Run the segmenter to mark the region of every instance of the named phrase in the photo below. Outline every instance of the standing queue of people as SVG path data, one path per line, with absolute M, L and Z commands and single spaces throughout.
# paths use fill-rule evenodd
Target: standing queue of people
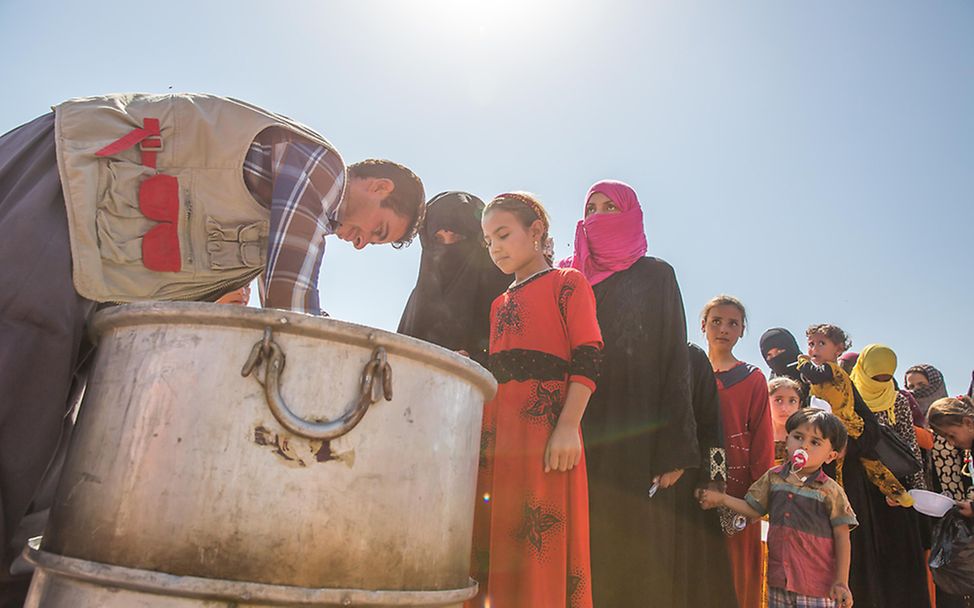
M 744 305 L 732 296 L 718 295 L 704 306 L 699 322 L 708 350 L 688 344 L 683 300 L 673 267 L 648 253 L 641 206 L 635 191 L 623 182 L 604 180 L 590 187 L 576 231 L 572 257 L 554 260 L 547 213 L 537 198 L 525 192 L 505 192 L 486 204 L 469 193 L 447 192 L 430 199 L 420 237 L 423 249 L 419 276 L 398 331 L 465 353 L 488 367 L 500 383 L 496 397 L 485 405 L 473 543 L 472 576 L 480 582 L 480 594 L 468 607 L 570 606 L 653 607 L 875 606 L 884 607 L 967 606 L 971 599 L 932 593 L 925 561 L 931 523 L 913 509 L 908 489 L 930 487 L 952 495 L 970 517 L 971 479 L 964 466 L 974 437 L 974 408 L 969 397 L 946 398 L 942 375 L 930 365 L 910 367 L 902 390 L 894 381 L 896 354 L 878 343 L 849 356 L 850 340 L 841 327 L 817 324 L 807 329 L 807 355 L 787 329 L 773 328 L 761 337 L 761 349 L 772 375 L 770 383 L 759 369 L 733 355 L 748 323 Z M 876 455 L 884 429 L 898 434 L 924 468 L 899 480 Z M 762 542 L 761 517 L 768 518 L 767 542 Z
M 771 514 L 770 541 L 787 538 L 775 513 L 785 515 L 771 499 L 785 486 L 767 477 L 775 441 L 767 387 L 760 371 L 733 356 L 746 324 L 744 305 L 727 295 L 715 298 L 703 309 L 707 353 L 687 343 L 686 319 L 675 272 L 666 262 L 649 256 L 637 194 L 629 186 L 609 180 L 594 185 L 584 200 L 573 255 L 555 264 L 546 213 L 534 196 L 517 192 L 502 194 L 487 204 L 463 193 L 445 193 L 426 204 L 422 181 L 407 167 L 387 160 L 369 159 L 348 166 L 333 145 L 313 129 L 252 104 L 205 94 L 115 94 L 64 101 L 51 112 L 0 136 L 0 253 L 11 262 L 0 270 L 0 602 L 19 605 L 28 586 L 29 574 L 11 568 L 23 545 L 26 521 L 45 512 L 51 498 L 41 490 L 58 472 L 48 468 L 65 434 L 66 405 L 93 347 L 85 339 L 86 327 L 97 306 L 143 300 L 213 301 L 262 275 L 263 302 L 272 307 L 319 314 L 318 276 L 327 235 L 363 248 L 370 244 L 406 245 L 421 228 L 424 249 L 419 281 L 402 320 L 401 331 L 465 352 L 485 363 L 499 381 L 498 396 L 486 406 L 474 537 L 475 571 L 483 593 L 472 603 L 517 606 L 759 606 L 765 597 L 794 606 L 794 595 L 822 596 L 821 572 L 810 587 L 796 586 L 781 566 L 783 543 L 770 542 L 766 558 L 760 547 L 758 526 L 734 510 Z M 854 526 L 852 515 L 829 518 L 835 530 L 827 603 L 833 598 L 860 606 L 926 606 L 922 552 L 925 541 L 905 489 L 928 482 L 962 502 L 968 516 L 971 487 L 965 450 L 974 438 L 974 407 L 969 398 L 946 398 L 942 376 L 931 366 L 911 366 L 905 379 L 910 396 L 895 389 L 893 351 L 879 346 L 839 359 L 850 346 L 844 332 L 832 325 L 813 326 L 808 332 L 808 360 L 771 345 L 765 354 L 773 368 L 799 383 L 800 402 L 830 408 L 846 433 L 849 447 L 828 417 L 785 420 L 784 460 L 799 449 L 810 452 L 808 463 L 832 466 L 859 528 L 850 531 L 850 565 L 844 575 L 842 528 Z M 875 455 L 880 430 L 887 425 L 916 451 L 921 431 L 930 428 L 924 475 L 898 481 Z M 841 495 L 811 472 L 803 481 L 794 476 L 806 471 L 778 469 L 782 482 L 841 507 Z M 810 450 L 812 441 L 828 441 L 830 450 Z M 938 606 L 968 598 L 938 598 Z

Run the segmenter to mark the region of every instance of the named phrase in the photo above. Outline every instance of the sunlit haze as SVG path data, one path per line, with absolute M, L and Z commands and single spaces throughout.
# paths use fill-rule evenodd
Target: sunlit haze
M 899 354 L 898 381 L 908 365 L 927 361 L 944 371 L 951 395 L 966 391 L 974 364 L 971 310 L 974 209 L 974 2 L 805 2 L 439 1 L 131 2 L 49 2 L 6 0 L 0 4 L 0 53 L 4 58 L 0 130 L 6 132 L 69 97 L 128 91 L 197 91 L 237 97 L 297 119 L 324 133 L 349 162 L 380 155 L 408 165 L 424 180 L 428 195 L 455 188 L 486 198 L 511 189 L 535 191 L 551 212 L 557 254 L 568 256 L 588 185 L 601 178 L 621 179 L 634 185 L 644 206 L 650 253 L 673 264 L 682 287 L 692 340 L 703 344 L 697 313 L 717 293 L 735 294 L 747 305 L 750 325 L 736 354 L 763 367 L 756 341 L 765 328 L 784 325 L 800 338 L 810 323 L 834 322 L 851 333 L 856 351 L 871 342 L 885 342 Z M 386 245 L 357 252 L 349 245 L 329 238 L 320 287 L 324 308 L 335 317 L 394 330 L 416 278 L 420 251 L 418 242 L 399 252 Z

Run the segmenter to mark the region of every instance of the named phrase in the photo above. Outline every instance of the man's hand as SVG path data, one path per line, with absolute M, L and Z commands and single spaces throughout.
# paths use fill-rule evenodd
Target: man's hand
M 580 461 L 582 452 L 582 445 L 577 426 L 573 428 L 569 425 L 558 424 L 552 432 L 545 449 L 544 468 L 545 473 L 552 471 L 568 471 L 574 468 Z
M 837 582 L 833 584 L 830 593 L 830 598 L 836 602 L 836 605 L 842 608 L 851 608 L 853 605 L 853 597 L 848 585 L 842 582 Z

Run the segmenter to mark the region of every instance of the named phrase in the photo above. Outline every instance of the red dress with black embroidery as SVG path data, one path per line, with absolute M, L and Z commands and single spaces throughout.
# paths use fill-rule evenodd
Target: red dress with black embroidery
M 544 473 L 544 452 L 563 406 L 569 382 L 577 382 L 594 389 L 602 343 L 592 289 L 583 275 L 574 269 L 551 269 L 505 291 L 492 304 L 489 366 L 499 383 L 498 395 L 485 406 L 475 525 L 473 576 L 481 583 L 480 595 L 467 606 L 520 607 L 592 607 L 589 546 L 587 477 L 584 456 L 572 471 Z
M 773 465 L 774 443 L 766 378 L 759 368 L 740 362 L 730 370 L 714 373 L 718 384 L 728 472 L 726 490 L 729 495 L 743 498 L 751 485 Z M 761 541 L 760 521 L 749 522 L 745 529 L 727 540 L 739 608 L 761 608 L 764 600 L 763 588 L 765 567 Z

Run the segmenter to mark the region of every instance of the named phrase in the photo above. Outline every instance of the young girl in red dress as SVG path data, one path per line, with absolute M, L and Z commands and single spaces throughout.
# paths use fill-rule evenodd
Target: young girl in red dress
M 595 386 L 602 344 L 593 292 L 583 274 L 573 269 L 553 269 L 547 249 L 549 222 L 543 207 L 530 194 L 510 193 L 497 196 L 484 210 L 482 225 L 490 257 L 502 272 L 515 275 L 515 283 L 492 303 L 488 366 L 500 384 L 496 398 L 485 406 L 474 542 L 474 577 L 481 584 L 480 595 L 467 606 L 520 607 L 592 607 L 587 480 L 580 426 L 581 417 Z
M 738 360 L 732 351 L 745 329 L 746 313 L 742 302 L 730 296 L 722 295 L 714 298 L 705 306 L 701 316 L 702 329 L 708 342 L 708 355 L 718 383 L 728 471 L 726 493 L 742 499 L 752 483 L 762 476 L 773 464 L 774 444 L 767 382 L 762 372 L 756 367 Z M 758 608 L 762 605 L 764 568 L 759 521 L 750 521 L 742 531 L 728 538 L 728 545 L 739 608 Z

